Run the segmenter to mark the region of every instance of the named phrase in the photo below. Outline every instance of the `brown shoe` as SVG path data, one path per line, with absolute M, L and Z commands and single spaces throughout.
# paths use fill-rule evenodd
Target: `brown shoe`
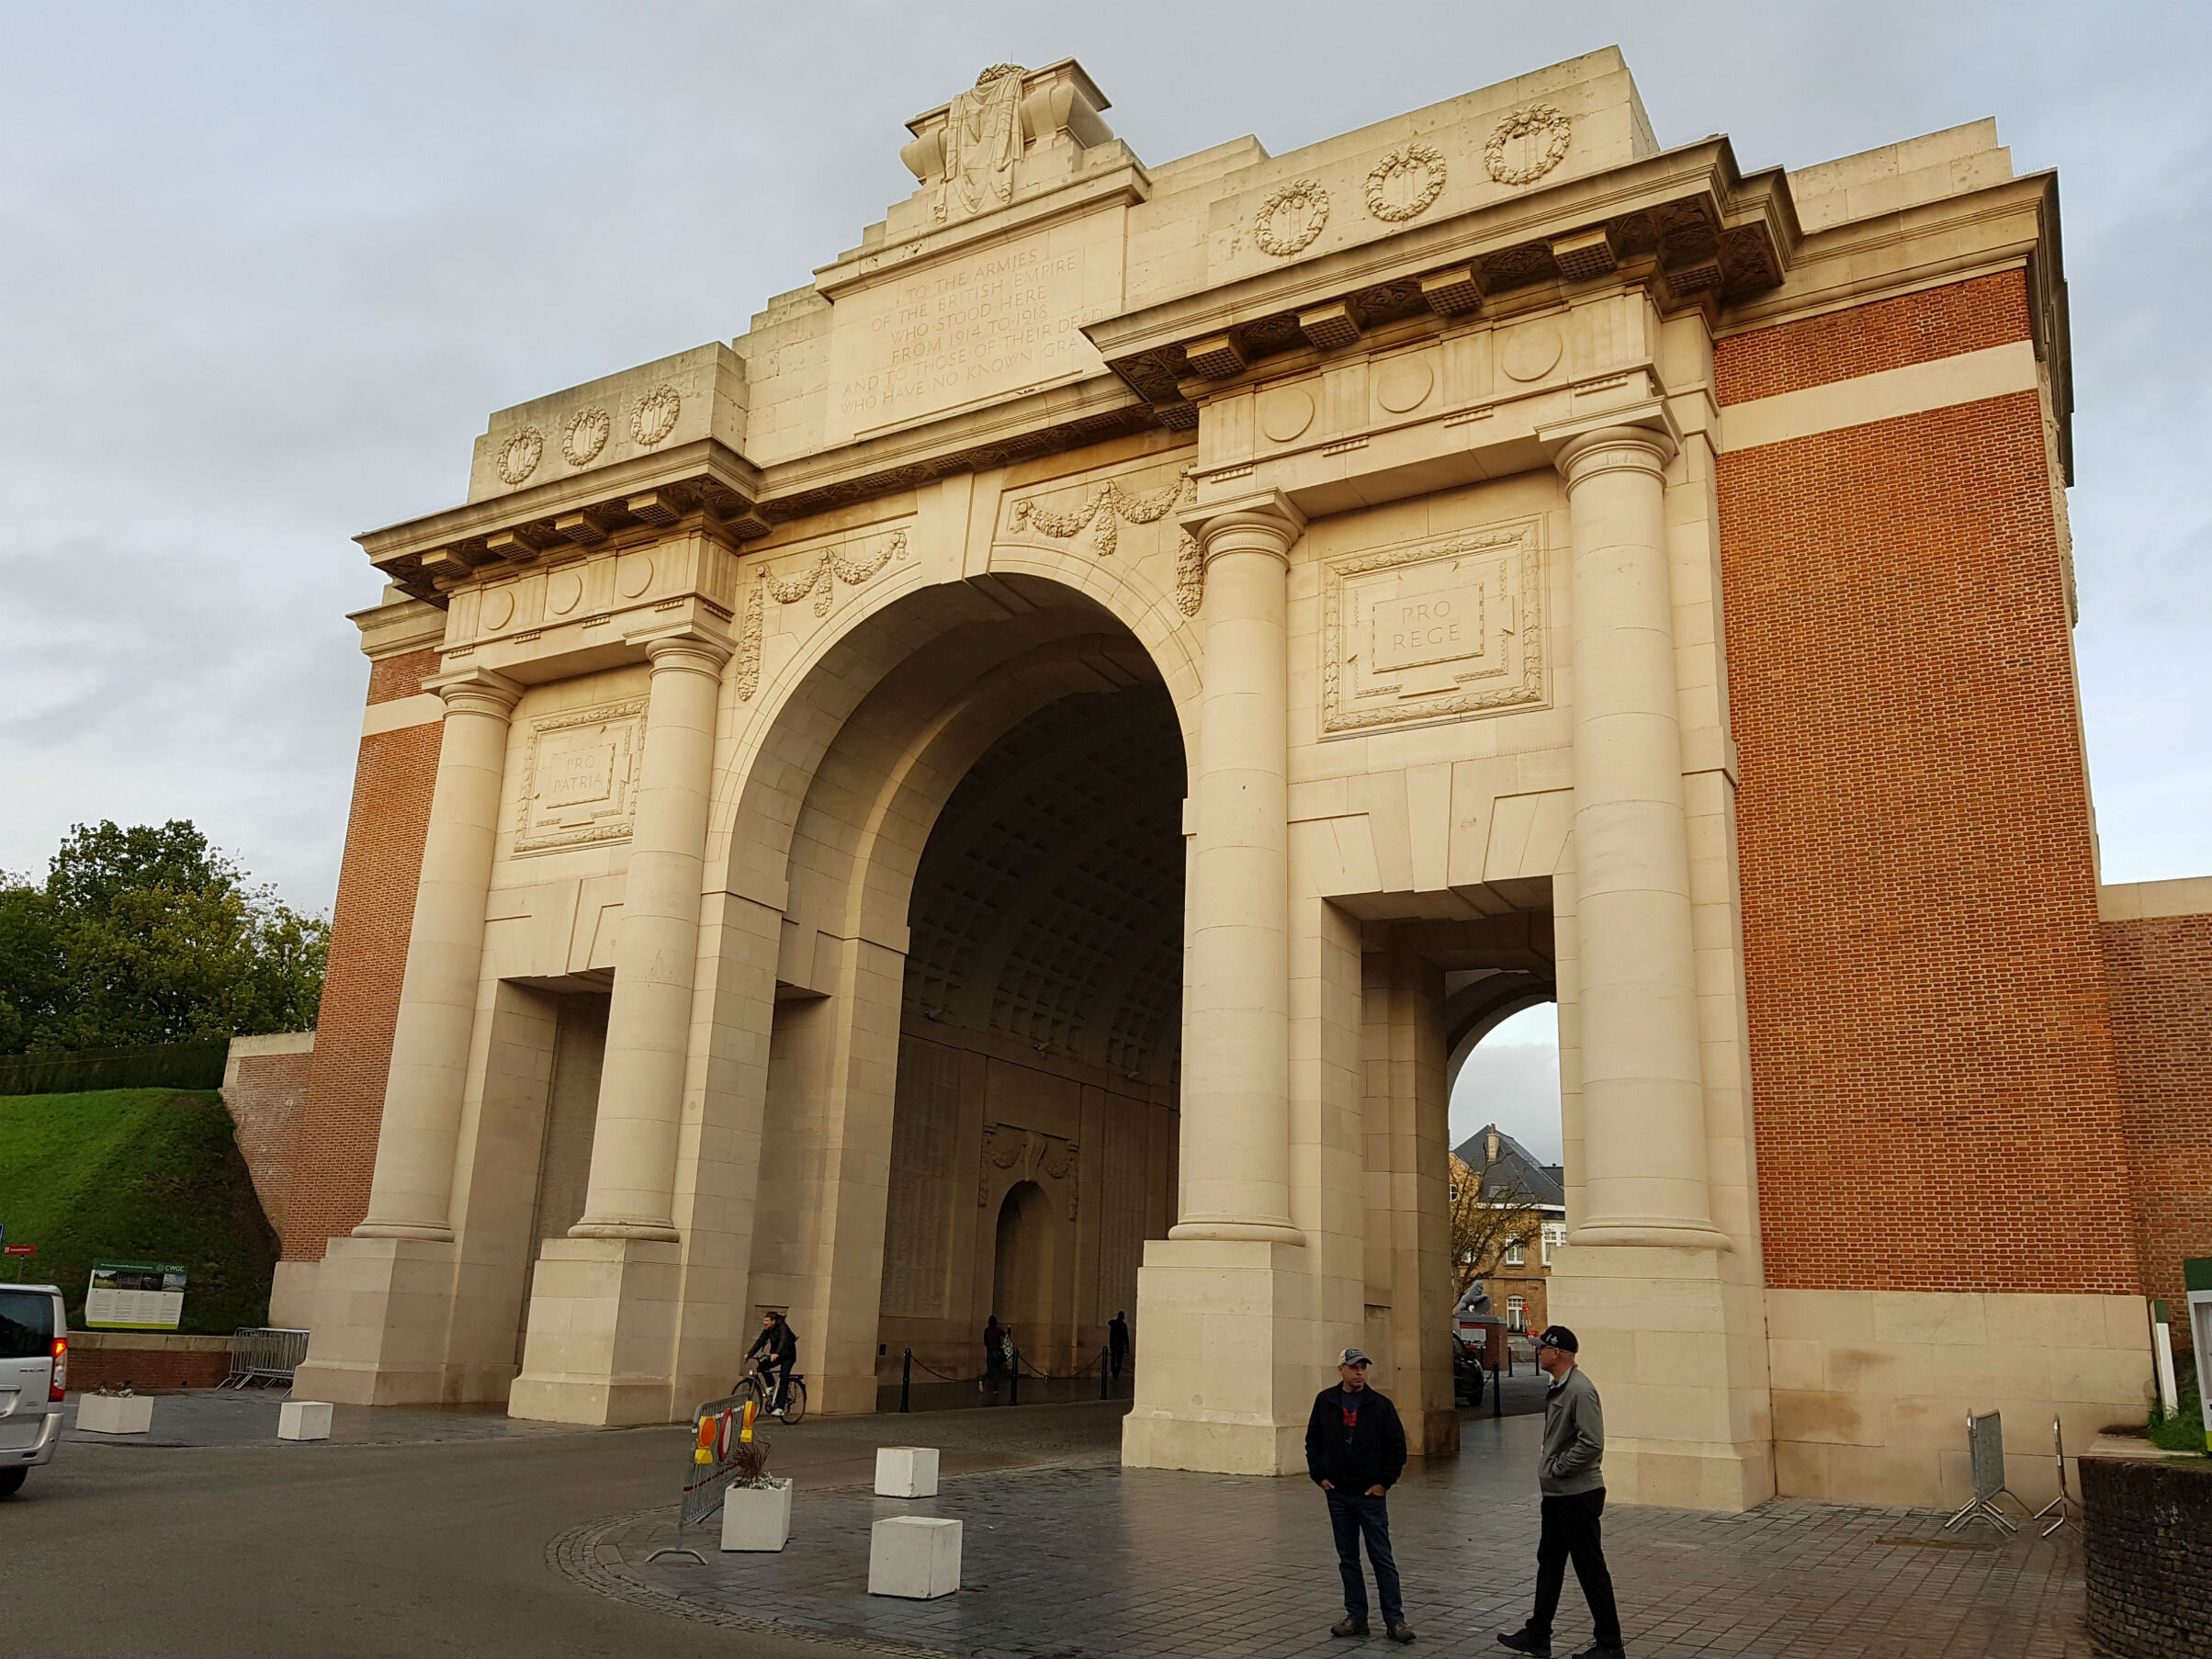
M 1369 1627 L 1366 1621 L 1349 1615 L 1331 1626 L 1330 1634 L 1335 1637 L 1363 1637 L 1369 1634 Z
M 1407 1625 L 1401 1623 L 1393 1623 L 1386 1628 L 1389 1640 L 1400 1643 L 1410 1643 L 1416 1640 L 1416 1632 Z

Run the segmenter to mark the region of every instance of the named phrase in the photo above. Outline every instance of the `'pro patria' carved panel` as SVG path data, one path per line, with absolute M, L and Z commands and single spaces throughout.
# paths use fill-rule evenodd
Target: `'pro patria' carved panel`
M 1368 551 L 1323 565 L 1323 731 L 1326 736 L 1394 724 L 1507 711 L 1545 703 L 1541 545 L 1537 519 Z
M 631 700 L 537 717 L 532 723 L 524 762 L 522 787 L 522 825 L 515 842 L 515 852 L 547 851 L 627 839 L 632 831 L 644 702 Z

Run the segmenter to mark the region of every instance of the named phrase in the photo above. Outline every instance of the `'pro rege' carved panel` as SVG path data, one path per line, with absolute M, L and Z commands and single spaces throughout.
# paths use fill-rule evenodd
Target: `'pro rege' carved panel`
M 1548 698 L 1544 671 L 1541 550 L 1539 520 L 1529 520 L 1364 552 L 1329 561 L 1323 568 L 1324 636 L 1322 723 L 1324 734 L 1541 705 Z

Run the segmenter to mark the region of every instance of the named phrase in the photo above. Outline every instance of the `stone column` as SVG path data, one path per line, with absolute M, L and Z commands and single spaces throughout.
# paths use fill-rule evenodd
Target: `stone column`
M 1665 432 L 1616 426 L 1574 438 L 1556 457 L 1569 494 L 1572 525 L 1574 849 L 1581 973 L 1585 1203 L 1573 1243 L 1731 1248 L 1710 1216 L 1664 477 L 1677 446 Z
M 719 641 L 688 634 L 647 642 L 652 667 L 639 789 L 615 952 L 615 972 L 584 1218 L 570 1230 L 570 1237 L 675 1240 L 673 1187 L 688 1052 L 720 674 L 731 650 Z
M 1182 1066 L 1183 1209 L 1170 1239 L 1303 1244 L 1290 1207 L 1289 1095 L 1288 699 L 1286 609 L 1289 549 L 1303 529 L 1304 518 L 1286 500 L 1272 494 L 1250 505 L 1237 504 L 1194 527 L 1205 558 L 1205 656 L 1197 749 L 1191 778 L 1195 839 L 1187 903 L 1189 1002 Z
M 446 704 L 442 739 L 398 1013 L 368 1209 L 355 1236 L 450 1240 L 452 1186 L 468 1054 L 480 987 L 486 909 L 511 715 L 523 688 L 498 673 L 478 670 L 426 683 Z

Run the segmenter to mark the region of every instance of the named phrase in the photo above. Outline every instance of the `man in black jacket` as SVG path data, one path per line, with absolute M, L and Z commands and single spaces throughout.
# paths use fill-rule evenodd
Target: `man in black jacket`
M 762 1356 L 762 1369 L 770 1380 L 769 1405 L 772 1415 L 783 1416 L 786 1383 L 796 1363 L 796 1338 L 784 1315 L 774 1311 L 763 1314 L 762 1329 L 748 1352 L 747 1359 Z
M 1407 1445 L 1398 1414 L 1390 1399 L 1366 1385 L 1369 1355 L 1349 1347 L 1338 1357 L 1339 1385 L 1323 1391 L 1316 1398 L 1306 1431 L 1305 1451 L 1310 1475 L 1326 1495 L 1345 1592 L 1346 1618 L 1332 1627 L 1332 1634 L 1343 1638 L 1368 1634 L 1368 1601 L 1359 1554 L 1363 1535 L 1388 1635 L 1394 1642 L 1411 1642 L 1416 1633 L 1405 1623 L 1398 1576 L 1389 1538 L 1386 1494 L 1405 1469 Z

